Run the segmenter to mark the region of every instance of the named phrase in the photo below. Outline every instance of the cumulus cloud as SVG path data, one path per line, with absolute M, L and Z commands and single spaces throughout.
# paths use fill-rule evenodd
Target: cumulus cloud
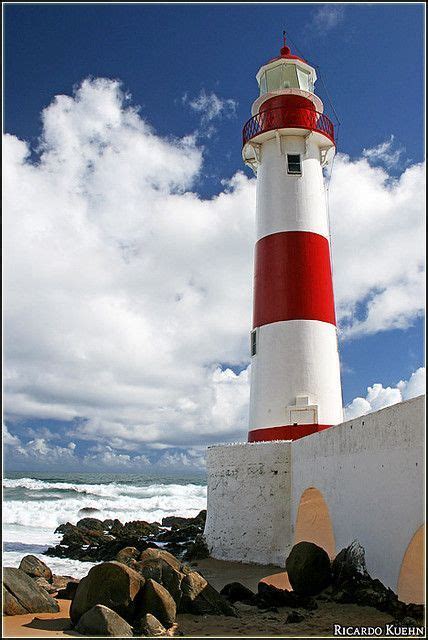
M 85 80 L 72 96 L 58 96 L 42 113 L 43 128 L 38 159 L 32 160 L 28 143 L 6 134 L 4 142 L 5 266 L 5 404 L 8 417 L 69 420 L 72 441 L 94 441 L 131 458 L 152 451 L 182 447 L 184 452 L 197 444 L 245 438 L 248 412 L 249 341 L 254 233 L 255 180 L 239 172 L 225 183 L 222 193 L 205 200 L 192 190 L 203 165 L 203 152 L 193 135 L 177 139 L 160 137 L 131 104 L 115 80 Z M 414 164 L 392 182 L 385 168 L 371 166 L 366 158 L 354 160 L 339 154 L 330 185 L 330 214 L 332 219 L 336 298 L 343 334 L 350 337 L 396 327 L 406 328 L 422 311 L 424 167 Z M 46 433 L 30 437 L 48 442 Z M 107 460 L 112 451 L 103 449 Z
M 398 178 L 392 179 L 384 167 L 371 167 L 366 158 L 351 160 L 346 154 L 339 154 L 334 166 L 329 192 L 333 263 L 336 303 L 341 330 L 347 338 L 394 328 L 404 329 L 410 326 L 416 317 L 422 314 L 424 309 L 425 271 L 424 245 L 425 231 L 425 173 L 423 164 L 417 164 L 407 168 Z
M 393 168 L 399 165 L 406 148 L 401 146 L 397 147 L 395 143 L 394 135 L 391 135 L 389 140 L 387 140 L 372 148 L 368 149 L 363 148 L 363 156 L 372 164 L 382 164 L 389 168 Z
M 422 367 L 413 373 L 408 381 L 399 381 L 395 387 L 384 387 L 379 382 L 368 388 L 366 398 L 360 397 L 355 398 L 350 404 L 345 407 L 345 419 L 349 420 L 353 418 L 361 416 L 411 398 L 416 397 L 425 393 L 425 368 Z
M 201 115 L 202 121 L 203 123 L 207 123 L 217 118 L 226 117 L 230 118 L 236 115 L 237 102 L 233 99 L 229 98 L 227 99 L 219 97 L 214 92 L 207 93 L 205 89 L 202 89 L 197 97 L 190 99 L 186 93 L 183 97 L 183 103 L 188 104 L 191 109 Z

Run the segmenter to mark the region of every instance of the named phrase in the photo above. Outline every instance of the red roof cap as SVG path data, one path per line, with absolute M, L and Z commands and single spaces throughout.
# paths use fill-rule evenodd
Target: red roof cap
M 274 58 L 270 60 L 269 60 L 267 64 L 282 59 L 290 59 L 302 61 L 302 62 L 307 63 L 304 59 L 298 56 L 292 55 L 291 52 L 290 48 L 286 45 L 286 35 L 284 30 L 283 35 L 283 46 L 280 50 L 280 56 Z

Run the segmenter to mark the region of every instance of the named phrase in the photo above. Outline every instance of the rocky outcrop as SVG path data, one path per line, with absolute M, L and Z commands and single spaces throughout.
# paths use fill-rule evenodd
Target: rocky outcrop
M 136 562 L 140 554 L 140 553 L 136 547 L 125 547 L 118 552 L 115 558 L 115 560 L 122 563 L 132 567 Z
M 316 600 L 312 597 L 307 595 L 299 594 L 295 592 L 284 589 L 280 589 L 274 586 L 261 581 L 258 585 L 257 601 L 257 605 L 259 608 L 280 607 L 285 607 L 302 608 L 308 610 L 314 610 L 318 608 Z
M 182 595 L 180 603 L 179 612 L 203 615 L 209 614 L 216 615 L 237 616 L 236 609 L 211 586 L 204 577 L 197 572 L 182 566 L 185 574 L 181 583 L 181 591 Z
M 74 625 L 78 622 L 81 616 L 97 604 L 101 604 L 111 609 L 128 622 L 131 623 L 141 605 L 141 596 L 145 581 L 142 575 L 121 563 L 113 561 L 100 564 L 93 567 L 85 578 L 80 581 L 70 609 L 70 616 Z
M 19 568 L 31 577 L 36 578 L 43 578 L 49 582 L 51 581 L 53 576 L 52 572 L 48 566 L 42 561 L 33 555 L 27 555 L 23 557 L 20 563 Z
M 124 638 L 133 636 L 132 627 L 121 617 L 114 611 L 103 605 L 97 604 L 81 616 L 74 630 L 82 635 L 95 636 L 103 636 Z
M 16 615 L 24 613 L 55 613 L 59 611 L 59 607 L 57 602 L 27 574 L 19 568 L 5 568 L 3 572 L 3 611 L 4 615 Z
M 349 581 L 357 581 L 369 575 L 368 574 L 365 561 L 365 551 L 361 544 L 356 539 L 348 547 L 341 550 L 332 563 L 332 576 L 333 584 L 340 584 Z
M 47 550 L 46 555 L 63 558 L 69 558 L 84 561 L 97 562 L 114 560 L 118 554 L 126 547 L 135 547 L 139 553 L 148 548 L 158 548 L 157 542 L 162 542 L 163 547 L 180 557 L 190 560 L 207 557 L 208 551 L 203 536 L 203 531 L 206 515 L 205 509 L 193 518 L 185 518 L 174 516 L 163 519 L 162 524 L 143 521 L 131 521 L 123 524 L 117 519 L 100 520 L 93 517 L 84 517 L 74 525 L 68 522 L 59 526 L 54 533 L 61 533 L 63 537 L 59 544 Z M 132 567 L 131 558 L 127 558 L 125 563 Z
M 315 595 L 319 593 L 331 583 L 332 579 L 330 560 L 328 555 L 325 550 L 313 543 L 309 542 L 301 542 L 293 546 L 293 547 L 286 561 L 286 568 L 289 580 L 294 592 L 305 595 Z

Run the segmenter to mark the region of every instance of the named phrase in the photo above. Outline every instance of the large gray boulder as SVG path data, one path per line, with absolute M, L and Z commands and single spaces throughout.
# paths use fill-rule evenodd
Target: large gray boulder
M 174 624 L 176 616 L 176 605 L 174 600 L 168 591 L 161 585 L 152 579 L 148 579 L 145 584 L 143 591 L 142 606 L 141 611 L 143 614 L 150 613 L 156 617 L 167 629 Z
M 291 586 L 296 593 L 306 595 L 316 595 L 332 583 L 330 559 L 325 550 L 313 543 L 303 541 L 293 546 L 291 552 L 286 561 L 286 569 Z
M 57 602 L 27 574 L 19 568 L 10 568 L 6 567 L 3 572 L 3 593 L 4 597 L 3 606 L 3 611 L 4 615 L 16 615 L 24 613 L 55 613 L 59 611 L 59 607 Z
M 98 604 L 82 615 L 74 629 L 77 633 L 90 636 L 109 636 L 122 638 L 127 637 L 133 637 L 132 627 L 121 617 L 117 613 L 105 606 Z
M 34 578 L 43 578 L 49 582 L 52 580 L 53 575 L 51 569 L 42 561 L 33 555 L 28 555 L 23 557 L 20 563 L 19 568 L 27 574 Z
M 77 624 L 82 615 L 99 603 L 111 609 L 128 622 L 132 622 L 140 606 L 142 591 L 145 581 L 143 576 L 120 562 L 113 561 L 100 564 L 92 567 L 87 576 L 80 581 L 70 609 L 70 617 L 73 624 Z

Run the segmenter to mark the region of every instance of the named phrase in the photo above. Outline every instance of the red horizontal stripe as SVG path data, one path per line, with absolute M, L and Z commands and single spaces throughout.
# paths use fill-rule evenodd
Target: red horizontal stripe
M 315 233 L 303 231 L 277 232 L 264 237 L 257 242 L 255 252 L 255 267 L 253 321 L 253 328 L 274 322 L 297 319 L 306 319 L 323 321 L 336 325 L 329 244 L 325 237 Z
M 279 440 L 295 440 L 329 428 L 331 425 L 309 424 L 305 424 L 303 425 L 292 425 L 271 427 L 258 429 L 250 430 L 248 436 L 248 442 L 257 442 Z

